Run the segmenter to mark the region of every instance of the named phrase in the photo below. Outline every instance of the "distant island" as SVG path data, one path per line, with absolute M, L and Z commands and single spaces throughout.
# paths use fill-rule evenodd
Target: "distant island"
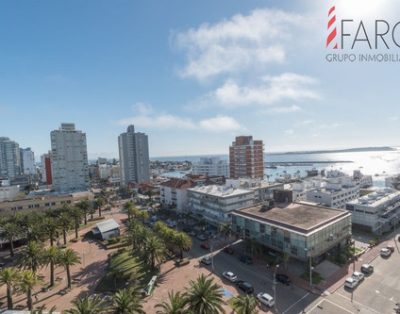
M 289 152 L 285 152 L 277 153 L 279 152 L 273 153 L 267 153 L 270 155 L 283 155 L 304 154 L 313 154 L 334 153 L 343 153 L 364 152 L 385 151 L 396 151 L 397 149 L 392 147 L 386 146 L 382 147 L 372 147 L 352 148 L 346 149 L 326 150 L 306 151 Z

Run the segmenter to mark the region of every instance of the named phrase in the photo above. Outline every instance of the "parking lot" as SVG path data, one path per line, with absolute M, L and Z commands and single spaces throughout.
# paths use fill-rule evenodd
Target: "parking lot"
M 342 286 L 334 293 L 324 299 L 321 298 L 311 306 L 307 308 L 307 313 L 331 313 L 331 308 L 335 307 L 340 308 L 343 313 L 371 313 L 375 314 L 388 313 L 395 313 L 396 303 L 400 303 L 400 274 L 399 270 L 400 260 L 400 254 L 396 249 L 390 258 L 384 258 L 379 256 L 370 264 L 374 266 L 374 273 L 365 277 L 364 281 L 359 284 L 354 290 L 350 290 Z

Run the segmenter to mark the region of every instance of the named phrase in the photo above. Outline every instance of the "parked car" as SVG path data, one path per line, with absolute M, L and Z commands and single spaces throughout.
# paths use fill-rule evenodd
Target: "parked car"
M 261 303 L 266 306 L 271 308 L 272 307 L 274 306 L 275 302 L 273 297 L 266 293 L 261 292 L 257 294 L 257 298 L 259 301 Z
M 232 272 L 228 271 L 224 271 L 226 272 L 222 272 L 224 273 L 222 274 L 224 278 L 225 278 L 229 281 L 233 283 L 235 283 L 238 279 L 236 275 Z
M 228 246 L 229 247 L 225 247 L 223 250 L 223 252 L 227 253 L 228 254 L 233 255 L 234 253 L 234 251 L 232 247 Z
M 276 274 L 275 279 L 276 277 L 276 281 L 286 285 L 290 285 L 291 282 L 288 276 L 284 274 Z
M 210 250 L 210 248 L 209 244 L 205 243 L 202 243 L 200 246 L 201 248 L 206 250 Z
M 360 272 L 357 272 L 357 271 L 353 273 L 352 277 L 359 281 L 360 282 L 364 280 L 364 274 Z
M 395 247 L 391 245 L 388 245 L 386 248 L 390 250 L 392 254 L 395 250 Z
M 344 285 L 346 288 L 353 289 L 359 284 L 359 280 L 358 282 L 354 277 L 350 277 L 348 278 L 347 278 Z
M 253 260 L 251 256 L 245 255 L 241 255 L 239 258 L 240 261 L 249 265 L 253 264 Z
M 241 281 L 238 284 L 239 289 L 240 289 L 247 294 L 252 294 L 254 292 L 254 288 L 253 287 L 249 282 Z
M 205 256 L 207 257 L 203 257 L 200 261 L 200 263 L 206 265 L 210 265 L 212 264 L 212 260 L 210 256 Z
M 390 249 L 386 248 L 382 248 L 380 251 L 381 258 L 382 257 L 390 257 L 392 253 L 392 251 Z
M 365 264 L 361 266 L 361 272 L 366 275 L 372 274 L 374 271 L 374 267 L 372 265 L 368 264 Z
M 197 237 L 198 240 L 203 241 L 207 240 L 208 239 L 206 235 L 202 234 L 198 234 Z

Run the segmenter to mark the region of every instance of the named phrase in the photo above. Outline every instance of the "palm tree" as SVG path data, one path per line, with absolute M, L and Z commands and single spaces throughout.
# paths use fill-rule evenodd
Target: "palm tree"
M 173 239 L 174 244 L 179 248 L 180 252 L 180 259 L 183 259 L 183 251 L 186 250 L 190 250 L 192 246 L 192 240 L 186 233 L 182 232 L 178 232 L 174 234 Z
M 43 264 L 44 258 L 44 251 L 42 245 L 39 243 L 34 241 L 30 241 L 27 245 L 21 252 L 21 254 L 19 258 L 18 264 L 25 269 L 29 269 L 30 270 L 34 273 L 36 274 L 39 267 Z
M 74 223 L 75 235 L 75 239 L 78 240 L 79 236 L 79 227 L 81 222 L 82 214 L 81 210 L 77 207 L 72 207 L 69 213 Z
M 94 296 L 96 297 L 84 297 L 73 301 L 74 308 L 65 311 L 66 314 L 99 314 L 104 313 L 107 311 L 104 307 L 104 301 L 98 296 Z
M 126 212 L 128 216 L 128 220 L 131 221 L 132 217 L 132 209 L 134 208 L 133 203 L 132 201 L 129 201 L 125 203 L 123 207 L 124 212 Z
M 249 295 L 245 295 L 241 296 L 232 298 L 229 302 L 235 313 L 240 314 L 258 314 L 259 312 L 257 308 L 258 307 L 258 303 L 257 299 L 253 296 Z
M 103 216 L 102 215 L 102 210 L 101 212 L 102 206 L 106 205 L 105 204 L 105 198 L 101 196 L 100 196 L 96 198 L 94 204 L 97 209 L 98 209 L 99 217 Z
M 53 217 L 46 217 L 41 224 L 42 230 L 46 235 L 50 241 L 50 245 L 53 246 L 54 244 L 54 240 L 56 240 L 56 238 L 58 231 L 59 227 L 57 223 Z
M 40 307 L 39 308 L 32 311 L 31 310 L 31 314 L 51 314 L 55 313 L 56 309 L 56 306 L 53 306 L 51 309 L 47 310 L 45 305 L 44 305 Z
M 145 239 L 145 243 L 144 254 L 145 258 L 150 264 L 152 269 L 156 269 L 156 264 L 157 262 L 161 262 L 165 256 L 166 248 L 165 250 L 165 245 L 160 238 L 154 235 L 150 235 Z
M 63 208 L 63 209 L 58 217 L 58 223 L 62 230 L 63 234 L 63 241 L 65 246 L 67 243 L 67 235 L 72 225 L 72 220 L 70 215 L 69 214 L 69 208 L 67 213 L 66 208 Z
M 188 290 L 184 295 L 187 303 L 191 311 L 197 314 L 212 314 L 225 313 L 222 304 L 224 303 L 222 290 L 220 286 L 214 283 L 213 279 L 207 279 L 205 275 L 201 274 L 196 281 L 191 281 Z
M 59 248 L 55 247 L 50 247 L 44 251 L 44 263 L 50 266 L 50 287 L 54 286 L 55 282 L 55 267 L 60 264 L 59 263 L 60 259 L 61 251 Z
M 124 282 L 128 281 L 129 282 L 133 282 L 137 280 L 141 280 L 143 278 L 144 272 L 143 266 L 143 262 L 136 257 L 132 255 L 130 251 L 123 251 L 116 254 L 111 257 L 109 265 L 109 274 L 113 277 L 115 290 L 117 289 L 117 279 L 124 279 Z
M 113 298 L 112 313 L 115 314 L 145 314 L 142 307 L 142 300 L 140 296 L 140 292 L 136 287 L 131 287 L 131 288 L 120 290 L 116 292 Z
M 26 293 L 27 299 L 27 306 L 30 312 L 31 311 L 32 311 L 33 306 L 32 297 L 32 291 L 34 287 L 42 282 L 40 278 L 39 278 L 37 274 L 29 270 L 23 272 L 20 279 L 19 284 L 20 289 L 25 293 Z
M 18 224 L 12 221 L 9 221 L 2 224 L 2 229 L 3 237 L 7 239 L 10 245 L 9 248 L 11 257 L 14 257 L 15 253 L 14 252 L 14 242 L 18 236 L 21 232 L 20 228 L 19 228 Z
M 77 207 L 81 210 L 84 220 L 84 224 L 87 225 L 87 216 L 89 212 L 90 204 L 88 200 L 81 200 L 77 205 Z
M 67 275 L 67 284 L 68 290 L 72 288 L 71 278 L 70 267 L 79 263 L 80 263 L 80 258 L 76 252 L 74 250 L 70 249 L 66 249 L 62 251 L 61 252 L 59 261 L 60 265 L 64 267 L 66 271 Z
M 186 302 L 186 301 L 184 297 L 179 293 L 181 292 L 174 293 L 173 291 L 168 293 L 168 301 L 163 301 L 163 302 L 156 305 L 156 308 L 161 308 L 155 313 L 160 314 L 188 314 L 190 313 L 186 308 L 185 310 Z
M 5 285 L 6 285 L 7 293 L 7 306 L 8 310 L 12 310 L 13 308 L 13 301 L 12 296 L 14 287 L 17 285 L 19 278 L 19 274 L 17 269 L 15 268 L 7 267 L 9 268 L 5 268 L 0 271 L 0 286 Z

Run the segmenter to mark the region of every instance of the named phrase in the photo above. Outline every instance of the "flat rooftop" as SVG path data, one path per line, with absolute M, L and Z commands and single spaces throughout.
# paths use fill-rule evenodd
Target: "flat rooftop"
M 208 185 L 206 186 L 200 186 L 189 189 L 189 191 L 191 191 L 195 192 L 209 195 L 223 198 L 225 197 L 229 197 L 252 193 L 254 192 L 249 190 L 238 188 L 234 188 L 226 186 L 214 185 Z
M 290 203 L 290 204 L 272 208 L 273 209 L 268 210 L 261 205 L 251 207 L 234 211 L 233 214 L 236 215 L 259 220 L 268 223 L 306 234 L 312 231 L 330 223 L 338 219 L 351 215 L 350 213 L 344 210 L 331 208 L 309 204 L 303 203 Z

